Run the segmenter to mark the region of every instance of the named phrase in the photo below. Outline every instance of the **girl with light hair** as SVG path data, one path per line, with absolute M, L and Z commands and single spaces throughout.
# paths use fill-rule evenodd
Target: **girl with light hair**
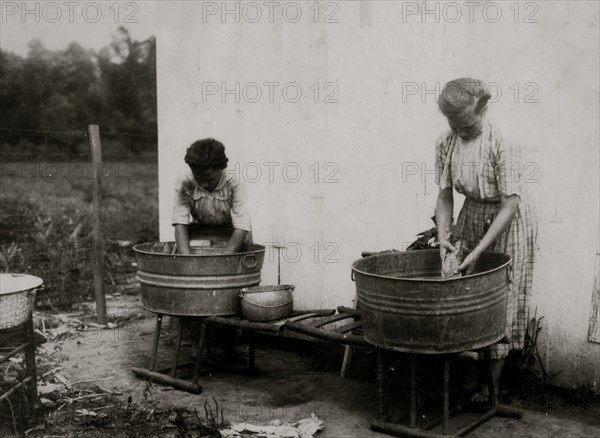
M 529 303 L 531 293 L 534 257 L 537 246 L 537 215 L 530 195 L 523 183 L 519 172 L 523 167 L 519 146 L 507 138 L 487 116 L 488 102 L 491 96 L 480 80 L 469 78 L 460 78 L 447 83 L 440 94 L 438 102 L 439 108 L 447 119 L 450 129 L 439 138 L 436 144 L 436 182 L 439 186 L 436 208 L 436 220 L 442 260 L 447 259 L 448 254 L 461 254 L 459 265 L 452 274 L 468 275 L 474 272 L 481 254 L 488 249 L 509 254 L 512 258 L 512 277 L 507 304 L 506 334 L 503 340 L 491 346 L 491 364 L 495 393 L 499 394 L 499 383 L 506 356 L 510 350 L 522 350 L 527 326 Z M 454 202 L 454 189 L 466 198 L 451 234 Z M 480 390 L 471 397 L 473 402 L 486 402 L 489 396 L 487 386 L 481 385 Z

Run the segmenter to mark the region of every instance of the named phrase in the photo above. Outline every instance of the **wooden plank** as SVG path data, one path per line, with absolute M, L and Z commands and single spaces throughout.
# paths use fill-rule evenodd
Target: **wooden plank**
M 298 322 L 306 319 L 319 318 L 325 317 L 333 314 L 336 311 L 332 309 L 320 309 L 318 310 L 294 311 L 289 318 L 284 318 L 279 320 L 262 322 L 254 322 L 243 319 L 241 315 L 227 316 L 211 316 L 206 318 L 206 323 L 225 326 L 229 326 L 249 330 L 253 330 L 263 332 L 273 332 L 277 333 L 281 331 L 287 321 Z
M 363 337 L 350 334 L 340 334 L 324 329 L 317 328 L 313 326 L 299 323 L 287 322 L 284 327 L 289 330 L 316 338 L 344 345 L 350 345 L 372 349 L 374 347 L 365 341 Z
M 282 326 L 269 322 L 253 322 L 245 320 L 216 316 L 210 316 L 205 319 L 207 324 L 212 324 L 224 326 L 228 326 L 238 328 L 244 330 L 250 330 L 264 332 L 271 332 L 276 333 L 281 332 Z
M 289 318 L 288 321 L 297 322 L 308 319 L 311 319 L 315 317 L 319 317 L 322 316 L 316 313 L 308 313 L 306 314 L 297 316 Z
M 170 386 L 177 389 L 195 394 L 199 394 L 203 391 L 200 385 L 181 379 L 172 377 L 156 372 L 151 371 L 143 368 L 132 368 L 131 370 L 137 377 L 161 384 Z
M 17 384 L 9 390 L 1 395 L 0 396 L 0 401 L 2 401 L 6 399 L 16 391 L 25 385 L 29 384 L 32 380 L 31 377 L 26 377 L 26 378 Z
M 356 321 L 342 326 L 335 329 L 334 332 L 339 333 L 346 333 L 351 332 L 363 326 L 363 321 Z
M 99 127 L 98 125 L 88 125 L 88 134 L 92 164 L 95 170 L 93 187 L 92 214 L 93 240 L 92 258 L 94 277 L 94 287 L 96 303 L 97 322 L 103 325 L 107 325 L 106 305 L 104 287 L 104 244 L 100 218 L 101 210 L 102 166 L 102 158 Z
M 9 347 L 0 349 L 0 353 L 7 350 L 11 350 L 7 354 L 1 357 L 0 358 L 0 364 L 1 364 L 5 362 L 10 358 L 23 351 L 27 348 L 29 344 L 25 343 L 13 349 L 10 349 L 13 347 Z
M 338 313 L 343 314 L 341 313 L 345 313 L 357 319 L 362 317 L 360 310 L 343 306 L 338 306 L 337 309 Z
M 325 325 L 335 322 L 350 318 L 352 318 L 352 316 L 347 314 L 337 314 L 327 317 L 323 318 L 315 322 L 312 322 L 310 325 L 316 328 L 319 328 Z

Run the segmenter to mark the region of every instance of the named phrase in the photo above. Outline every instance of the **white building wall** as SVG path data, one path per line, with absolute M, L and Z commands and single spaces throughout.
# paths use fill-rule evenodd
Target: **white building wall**
M 489 111 L 524 148 L 530 187 L 538 201 L 541 249 L 535 278 L 533 304 L 544 319 L 540 349 L 550 375 L 562 371 L 553 382 L 569 387 L 600 382 L 600 344 L 589 342 L 587 336 L 599 246 L 598 4 L 594 2 L 533 3 L 493 2 L 492 7 L 476 2 L 471 19 L 465 3 L 367 1 L 320 2 L 317 20 L 314 2 L 293 2 L 168 2 L 161 7 L 161 27 L 157 29 L 160 205 L 161 240 L 173 240 L 170 216 L 174 178 L 185 167 L 183 157 L 186 147 L 196 139 L 213 136 L 226 144 L 231 169 L 246 180 L 251 198 L 255 242 L 269 246 L 263 274 L 263 284 L 277 283 L 277 251 L 270 242 L 288 246 L 280 252 L 281 282 L 296 284 L 296 305 L 304 309 L 350 305 L 355 295 L 349 269 L 362 250 L 402 249 L 413 240 L 416 233 L 431 226 L 437 190 L 432 172 L 435 140 L 447 127 L 434 99 L 444 82 L 464 75 L 483 79 L 497 96 Z M 433 13 L 420 16 L 423 6 Z M 303 95 L 294 102 L 298 88 Z M 303 14 L 294 24 L 298 10 Z

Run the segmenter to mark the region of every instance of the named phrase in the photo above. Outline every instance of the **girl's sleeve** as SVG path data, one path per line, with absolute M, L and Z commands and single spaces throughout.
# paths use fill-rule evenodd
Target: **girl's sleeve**
M 521 155 L 521 150 L 518 144 L 506 137 L 498 134 L 496 142 L 495 166 L 494 166 L 496 181 L 500 194 L 504 196 L 515 195 L 520 195 L 523 177 L 522 173 L 523 165 Z
M 190 222 L 191 209 L 189 192 L 186 187 L 186 178 L 180 177 L 176 180 L 173 200 L 172 225 L 188 225 Z
M 232 224 L 233 228 L 243 230 L 250 232 L 251 230 L 251 220 L 246 189 L 244 184 L 242 181 L 238 181 L 234 186 L 233 193 L 233 199 L 231 213 Z
M 435 171 L 435 180 L 437 185 L 442 189 L 454 186 L 453 185 L 452 178 L 449 151 L 449 143 L 447 140 L 447 135 L 443 135 L 437 140 L 436 144 Z

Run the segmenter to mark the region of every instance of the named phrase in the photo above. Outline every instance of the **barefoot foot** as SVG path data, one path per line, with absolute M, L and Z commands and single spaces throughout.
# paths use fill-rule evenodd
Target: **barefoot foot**
M 473 351 L 465 351 L 458 354 L 458 359 L 463 360 L 469 360 L 478 361 L 479 359 L 479 355 L 477 352 Z
M 488 386 L 482 386 L 477 392 L 472 395 L 470 400 L 471 402 L 480 404 L 489 402 L 489 391 L 487 387 Z

